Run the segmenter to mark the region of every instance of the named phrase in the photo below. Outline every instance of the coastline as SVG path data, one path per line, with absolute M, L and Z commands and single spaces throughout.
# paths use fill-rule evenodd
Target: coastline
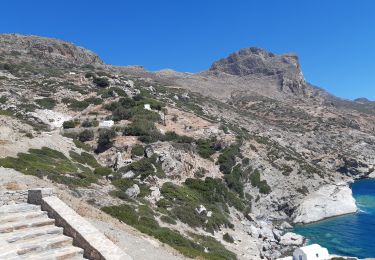
M 358 208 L 356 213 L 343 214 L 318 220 L 307 224 L 299 223 L 294 224 L 290 232 L 302 235 L 306 239 L 304 245 L 317 244 L 324 246 L 332 253 L 331 257 L 342 257 L 342 259 L 374 259 L 375 253 L 373 246 L 374 242 L 372 235 L 374 231 L 373 224 L 373 218 L 375 211 L 374 205 L 375 197 L 375 178 L 361 177 L 363 178 L 357 178 L 351 183 L 350 187 Z

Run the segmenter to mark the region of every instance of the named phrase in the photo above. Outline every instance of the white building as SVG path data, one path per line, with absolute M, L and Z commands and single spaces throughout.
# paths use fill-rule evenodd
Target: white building
M 114 121 L 112 120 L 105 120 L 100 122 L 99 123 L 99 128 L 110 128 L 114 125 Z
M 147 110 L 151 110 L 150 104 L 144 104 L 144 109 Z
M 329 251 L 325 248 L 324 248 L 317 244 L 314 244 L 296 249 L 293 254 L 293 260 L 325 260 L 330 259 Z

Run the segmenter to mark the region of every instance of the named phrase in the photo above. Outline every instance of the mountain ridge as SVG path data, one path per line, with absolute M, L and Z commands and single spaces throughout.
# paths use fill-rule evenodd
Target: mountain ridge
M 47 64 L 52 64 L 56 66 L 68 64 L 83 65 L 89 64 L 94 65 L 102 65 L 104 64 L 97 54 L 89 50 L 69 42 L 57 39 L 45 37 L 41 37 L 32 35 L 10 34 L 0 34 L 0 45 L 1 55 L 9 55 L 9 58 L 13 56 L 15 61 L 21 59 L 25 61 L 33 62 L 38 61 L 40 65 Z
M 205 71 L 194 73 L 179 72 L 169 69 L 152 72 L 145 70 L 143 66 L 138 65 L 120 66 L 113 66 L 116 67 L 131 70 L 136 73 L 146 74 L 152 77 L 161 75 L 166 78 L 175 81 L 179 83 L 181 77 L 186 80 L 194 82 L 201 79 L 208 80 L 213 79 L 214 84 L 216 79 L 223 80 L 231 80 L 235 77 L 239 77 L 236 84 L 242 86 L 239 91 L 249 91 L 254 92 L 253 88 L 257 88 L 254 93 L 262 95 L 261 86 L 258 86 L 263 84 L 267 87 L 270 83 L 275 89 L 267 90 L 265 96 L 279 99 L 288 98 L 294 95 L 302 97 L 319 95 L 319 90 L 307 83 L 303 75 L 299 62 L 299 57 L 293 52 L 278 55 L 258 47 L 248 47 L 236 51 L 224 58 L 214 61 L 210 67 Z M 0 46 L 1 50 L 0 55 L 8 55 L 8 57 L 14 57 L 13 62 L 19 62 L 20 59 L 24 62 L 36 62 L 41 65 L 48 64 L 52 64 L 56 66 L 92 65 L 97 66 L 112 66 L 109 64 L 105 64 L 97 54 L 83 47 L 78 46 L 70 42 L 53 38 L 18 34 L 9 33 L 5 34 L 0 34 Z M 279 95 L 273 95 L 268 92 L 272 91 L 284 93 Z M 229 98 L 232 93 L 228 93 L 224 97 Z M 191 84 L 184 84 L 191 89 Z M 365 103 L 362 98 L 359 103 Z

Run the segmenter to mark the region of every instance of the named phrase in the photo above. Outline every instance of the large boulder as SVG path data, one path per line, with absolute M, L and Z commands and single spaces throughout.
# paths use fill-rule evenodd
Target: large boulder
M 323 186 L 319 189 L 313 193 L 307 196 L 298 207 L 293 216 L 294 217 L 293 222 L 296 223 L 305 223 L 303 224 L 314 222 L 325 219 L 331 217 L 345 214 L 354 213 L 358 210 L 350 188 L 346 184 L 342 183 L 343 184 L 331 185 L 327 185 Z
M 304 241 L 304 237 L 300 235 L 291 232 L 287 232 L 289 233 L 284 234 L 281 238 L 279 243 L 284 246 L 299 246 L 303 245 Z
M 140 189 L 138 185 L 136 184 L 134 184 L 134 185 L 126 190 L 125 193 L 128 197 L 133 198 L 137 197 L 139 195 L 140 191 Z

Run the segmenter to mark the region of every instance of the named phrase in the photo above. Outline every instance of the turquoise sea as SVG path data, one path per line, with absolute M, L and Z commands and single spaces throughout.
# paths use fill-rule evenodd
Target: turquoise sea
M 357 214 L 352 214 L 333 218 L 308 225 L 298 226 L 294 226 L 294 232 L 303 235 L 308 238 L 310 244 L 313 243 L 317 243 L 327 248 L 331 254 L 335 254 L 358 257 L 358 258 L 375 257 L 375 180 L 358 180 L 352 186 L 353 194 L 356 200 L 359 211 Z

